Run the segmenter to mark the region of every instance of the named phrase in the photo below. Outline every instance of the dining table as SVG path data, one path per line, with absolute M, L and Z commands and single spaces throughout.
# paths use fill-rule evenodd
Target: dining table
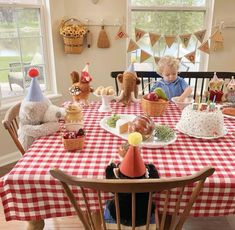
M 106 112 L 98 112 L 102 102 L 91 102 L 89 106 L 83 107 L 84 129 L 86 133 L 84 149 L 76 151 L 65 151 L 62 139 L 62 129 L 54 134 L 38 138 L 31 146 L 8 174 L 0 179 L 0 193 L 6 221 L 17 220 L 38 222 L 50 218 L 75 215 L 75 212 L 69 202 L 62 188 L 61 184 L 50 175 L 49 170 L 53 168 L 58 168 L 71 175 L 84 178 L 105 178 L 105 169 L 111 160 L 117 163 L 121 161 L 117 150 L 125 140 L 101 127 L 101 120 L 114 114 L 120 114 L 139 115 L 144 114 L 139 103 L 132 103 L 126 107 L 114 102 L 109 103 L 112 111 Z M 158 171 L 160 177 L 179 177 L 192 174 L 207 166 L 211 166 L 215 168 L 214 174 L 207 179 L 202 190 L 191 211 L 190 215 L 195 216 L 218 216 L 235 215 L 235 121 L 234 117 L 224 117 L 224 122 L 227 132 L 223 137 L 217 138 L 205 139 L 192 137 L 180 132 L 176 129 L 176 125 L 180 118 L 182 111 L 174 103 L 170 102 L 168 107 L 163 115 L 159 117 L 151 117 L 156 124 L 164 124 L 174 129 L 176 136 L 176 140 L 161 147 L 158 146 L 149 148 L 146 146 L 141 148 L 141 153 L 145 163 L 153 163 Z M 92 205 L 91 209 L 94 210 L 98 209 L 98 202 L 96 193 L 89 192 L 88 198 Z M 76 199 L 82 199 L 78 189 L 77 188 Z

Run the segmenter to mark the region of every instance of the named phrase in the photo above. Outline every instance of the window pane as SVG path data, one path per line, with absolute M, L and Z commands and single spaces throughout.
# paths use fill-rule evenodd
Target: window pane
M 134 6 L 175 6 L 179 5 L 178 6 L 182 5 L 187 6 L 205 6 L 206 0 L 131 0 L 131 5 Z
M 29 85 L 31 79 L 27 76 L 27 72 L 30 66 L 35 66 L 39 69 L 40 75 L 39 79 L 38 79 L 42 89 L 46 89 L 45 82 L 43 48 L 43 43 L 41 31 L 40 12 L 40 8 L 18 8 L 0 7 L 0 80 L 3 98 L 24 94 L 25 90 Z

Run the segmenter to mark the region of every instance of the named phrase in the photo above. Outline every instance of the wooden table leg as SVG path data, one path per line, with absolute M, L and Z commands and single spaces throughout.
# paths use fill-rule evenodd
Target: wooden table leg
M 28 221 L 28 223 L 27 230 L 43 230 L 44 226 L 45 225 L 44 220 L 35 220 L 31 221 Z

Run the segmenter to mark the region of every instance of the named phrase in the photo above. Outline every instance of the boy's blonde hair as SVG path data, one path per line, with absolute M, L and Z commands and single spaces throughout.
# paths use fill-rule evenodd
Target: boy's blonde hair
M 176 58 L 172 56 L 168 55 L 167 55 L 163 57 L 159 60 L 157 67 L 157 72 L 160 74 L 162 74 L 163 71 L 166 66 L 170 68 L 172 68 L 178 71 L 179 67 L 179 60 Z

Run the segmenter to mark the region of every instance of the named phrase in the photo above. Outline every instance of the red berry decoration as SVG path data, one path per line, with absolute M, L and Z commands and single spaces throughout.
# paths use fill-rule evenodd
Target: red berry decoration
M 28 75 L 32 78 L 34 78 L 38 76 L 39 74 L 39 72 L 37 68 L 32 68 L 28 71 Z
M 86 135 L 85 134 L 85 132 L 82 128 L 78 130 L 76 135 L 77 137 L 82 136 Z

